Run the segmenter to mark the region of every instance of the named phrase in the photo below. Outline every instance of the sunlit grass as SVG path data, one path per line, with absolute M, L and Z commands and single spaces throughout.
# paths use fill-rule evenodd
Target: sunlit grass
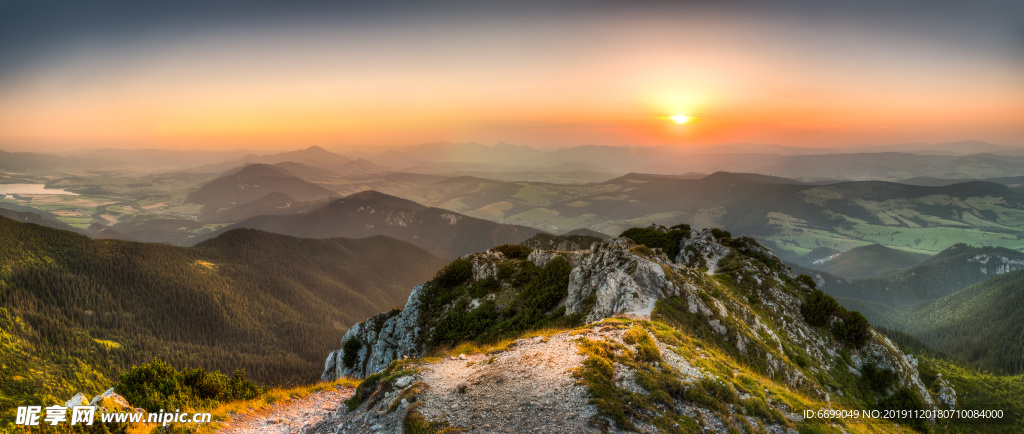
M 110 340 L 93 339 L 95 342 L 100 344 L 104 346 L 108 349 L 117 349 L 121 347 L 120 343 Z
M 192 430 L 196 433 L 212 433 L 224 427 L 224 423 L 235 417 L 241 416 L 261 410 L 277 404 L 283 404 L 289 400 L 302 398 L 315 393 L 342 387 L 357 388 L 361 381 L 348 378 L 343 378 L 330 382 L 321 382 L 288 388 L 272 388 L 257 399 L 231 402 L 219 405 L 211 409 L 189 409 L 190 412 L 209 412 L 212 416 L 212 422 L 208 424 L 182 424 L 181 427 Z M 155 428 L 151 425 L 139 424 L 140 426 L 133 427 L 132 433 L 149 433 Z

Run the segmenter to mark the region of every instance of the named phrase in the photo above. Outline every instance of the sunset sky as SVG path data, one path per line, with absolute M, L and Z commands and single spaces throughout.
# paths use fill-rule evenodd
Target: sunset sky
M 541 147 L 586 145 L 699 145 L 742 142 L 801 146 L 830 146 L 975 140 L 1024 146 L 1024 1 L 848 1 L 650 2 L 554 1 L 378 2 L 221 0 L 145 1 L 0 1 L 0 150 L 56 151 L 98 147 L 291 149 L 315 144 L 333 148 L 408 145 L 437 141 L 505 142 Z M 690 117 L 679 124 L 671 116 Z

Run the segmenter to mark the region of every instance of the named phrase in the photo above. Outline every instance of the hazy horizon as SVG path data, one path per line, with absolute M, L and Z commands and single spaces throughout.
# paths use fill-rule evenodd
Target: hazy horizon
M 661 144 L 639 145 L 565 145 L 539 146 L 501 141 L 486 143 L 471 140 L 462 142 L 442 141 L 388 145 L 366 145 L 298 144 L 293 145 L 283 144 L 277 147 L 249 148 L 243 146 L 216 148 L 183 148 L 148 146 L 144 144 L 119 146 L 101 146 L 48 150 L 35 148 L 27 149 L 7 149 L 0 146 L 1 151 L 46 153 L 57 155 L 80 155 L 92 152 L 125 150 L 130 151 L 163 151 L 235 153 L 244 153 L 262 156 L 315 148 L 320 148 L 336 154 L 378 155 L 405 149 L 438 145 L 477 145 L 492 148 L 506 146 L 531 149 L 543 152 L 553 152 L 567 149 L 593 147 L 598 148 L 654 148 L 677 147 L 695 154 L 736 153 L 740 154 L 753 153 L 795 155 L 902 152 L 918 153 L 922 152 L 951 153 L 948 146 L 956 144 L 986 144 L 1011 152 L 1024 150 L 1024 144 L 1008 143 L 995 143 L 973 140 L 937 143 L 908 143 L 858 144 L 843 146 L 792 146 L 770 143 L 724 143 L 693 145 L 671 145 Z M 986 149 L 976 151 L 965 147 L 959 154 L 970 154 L 991 152 Z M 943 145 L 947 147 L 932 149 Z
M 92 148 L 246 149 L 264 152 L 319 146 L 335 149 L 405 146 L 433 142 L 513 143 L 542 149 L 586 145 L 634 146 L 760 143 L 798 147 L 847 147 L 974 140 L 1010 145 L 1024 145 L 1024 69 L 1020 35 L 1024 5 L 1005 1 L 911 4 L 786 1 L 776 2 L 643 2 L 620 5 L 613 2 L 523 2 L 501 5 L 453 1 L 413 5 L 371 5 L 308 0 L 296 3 L 187 1 L 164 4 L 112 1 L 89 3 L 7 1 L 0 9 L 0 150 L 55 152 Z

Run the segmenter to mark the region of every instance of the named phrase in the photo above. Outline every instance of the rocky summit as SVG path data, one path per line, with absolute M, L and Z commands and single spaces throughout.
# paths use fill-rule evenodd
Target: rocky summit
M 440 271 L 434 279 L 415 287 L 405 307 L 378 314 L 350 328 L 337 349 L 326 358 L 323 381 L 345 376 L 364 378 L 351 400 L 305 431 L 319 433 L 468 431 L 473 432 L 834 432 L 912 431 L 936 423 L 926 418 L 894 420 L 850 415 L 878 409 L 944 410 L 955 393 L 947 383 L 927 385 L 919 378 L 915 360 L 868 326 L 860 313 L 846 311 L 816 288 L 811 277 L 794 275 L 776 256 L 753 240 L 717 230 L 651 228 L 645 229 L 646 245 L 624 236 L 591 244 L 589 249 L 569 251 L 539 250 L 507 245 L 457 259 Z M 673 240 L 672 249 L 652 248 L 661 235 Z M 829 409 L 846 413 L 848 417 L 821 417 Z

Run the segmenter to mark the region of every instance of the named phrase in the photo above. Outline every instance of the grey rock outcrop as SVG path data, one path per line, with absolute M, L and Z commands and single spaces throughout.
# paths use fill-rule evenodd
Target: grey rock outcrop
M 71 399 L 64 403 L 64 407 L 71 408 L 77 406 L 82 406 L 89 405 L 87 399 L 83 393 L 79 392 L 71 398 Z
M 957 394 L 954 388 L 949 382 L 942 378 L 940 373 L 936 381 L 938 388 L 937 396 L 939 401 L 945 405 L 948 410 L 956 409 L 957 405 Z
M 697 268 L 706 267 L 708 270 L 708 274 L 714 274 L 717 268 L 719 260 L 726 256 L 730 252 L 729 248 L 721 244 L 712 234 L 710 229 L 701 230 L 693 232 L 690 237 L 682 240 L 680 244 L 680 253 L 675 259 L 676 262 L 688 267 Z
M 80 406 L 92 406 L 104 411 L 126 411 L 144 413 L 143 410 L 134 408 L 126 399 L 114 391 L 113 386 L 101 394 L 94 397 L 90 400 L 87 400 L 86 395 L 81 392 L 77 393 L 69 400 L 64 403 L 64 407 L 69 408 Z
M 130 403 L 120 395 L 115 392 L 113 387 L 101 394 L 94 397 L 89 403 L 89 405 L 107 408 L 126 409 L 133 409 Z
M 566 313 L 571 315 L 588 311 L 585 321 L 590 322 L 617 315 L 649 319 L 656 302 L 667 297 L 680 295 L 679 287 L 667 280 L 661 264 L 644 258 L 630 250 L 635 244 L 627 238 L 616 238 L 602 243 L 595 248 L 596 252 L 582 260 L 578 266 L 574 267 L 570 275 L 568 294 L 566 301 Z
M 420 298 L 423 288 L 422 284 L 413 288 L 407 303 L 403 309 L 376 315 L 362 323 L 358 323 L 347 331 L 342 340 L 343 348 L 332 352 L 327 358 L 321 380 L 328 381 L 343 377 L 365 377 L 384 368 L 393 360 L 406 356 L 412 357 L 419 356 L 421 352 L 418 343 L 421 332 L 419 326 Z M 361 344 L 352 366 L 346 366 L 344 344 L 351 339 L 357 339 Z

